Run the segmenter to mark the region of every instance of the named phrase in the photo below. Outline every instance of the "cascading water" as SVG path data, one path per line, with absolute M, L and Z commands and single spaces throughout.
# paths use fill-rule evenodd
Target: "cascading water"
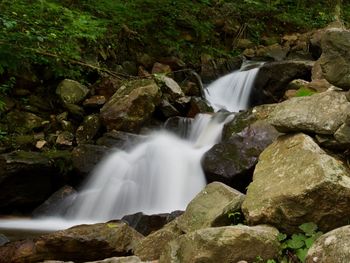
M 205 186 L 205 178 L 201 167 L 200 160 L 203 154 L 220 139 L 222 127 L 232 116 L 222 113 L 218 113 L 214 115 L 204 114 L 198 115 L 192 122 L 185 121 L 186 131 L 180 132 L 187 138 L 180 138 L 172 133 L 164 130 L 153 133 L 144 141 L 129 151 L 117 151 L 113 153 L 97 167 L 76 198 L 67 214 L 60 217 L 38 220 L 0 221 L 0 228 L 54 230 L 66 228 L 75 224 L 90 223 L 118 218 L 128 214 L 142 211 L 148 214 L 184 210 L 189 201 Z M 205 91 L 206 98 L 216 111 L 224 109 L 233 113 L 247 108 L 249 95 L 258 69 L 251 70 L 234 72 L 219 79 L 207 87 Z

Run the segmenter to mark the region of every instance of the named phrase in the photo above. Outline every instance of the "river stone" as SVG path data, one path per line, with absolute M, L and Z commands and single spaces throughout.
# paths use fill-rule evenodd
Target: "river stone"
M 338 29 L 332 29 L 326 31 L 323 35 L 321 42 L 322 54 L 319 60 L 322 71 L 324 76 L 327 81 L 336 86 L 343 89 L 348 90 L 350 89 L 350 31 L 346 30 Z
M 292 98 L 276 105 L 275 109 L 270 113 L 269 122 L 282 132 L 302 131 L 323 134 L 334 134 L 339 127 L 345 122 L 347 116 L 350 115 L 350 103 L 347 99 L 344 92 L 330 91 L 319 93 L 312 96 L 300 97 Z
M 246 198 L 243 203 L 242 210 L 248 223 L 253 225 L 265 223 L 276 226 L 285 232 L 292 233 L 297 230 L 297 226 L 307 222 L 313 222 L 317 224 L 320 230 L 324 232 L 346 224 L 350 215 L 350 174 L 348 168 L 340 161 L 328 155 L 307 135 L 299 133 L 294 135 L 288 135 L 280 137 L 272 144 L 264 150 L 260 156 L 254 172 L 253 182 L 249 185 Z
M 147 80 L 139 80 L 131 81 L 120 87 L 107 103 L 102 107 L 100 114 L 101 120 L 110 132 L 112 129 L 130 132 L 138 131 L 145 122 L 149 120 L 156 107 L 160 102 L 161 93 L 160 89 L 154 81 L 145 79 Z
M 45 125 L 44 119 L 32 113 L 14 110 L 10 112 L 6 115 L 5 119 L 8 125 L 8 128 L 9 132 L 21 133 L 26 133 L 33 132 L 33 130 L 37 130 Z
M 329 232 L 323 235 L 316 240 L 309 250 L 307 254 L 305 262 L 308 263 L 346 263 L 350 262 L 350 226 L 348 225 L 336 229 Z
M 264 260 L 272 259 L 277 257 L 280 250 L 280 245 L 277 239 L 278 234 L 278 230 L 269 226 L 257 226 L 251 227 L 243 225 L 231 226 L 201 229 L 181 236 L 175 240 L 169 243 L 165 250 L 162 254 L 159 261 L 161 263 L 172 263 L 189 262 L 193 263 L 214 262 L 226 263 L 237 262 L 241 260 L 245 260 L 249 262 L 255 262 L 258 256 Z
M 170 78 L 163 74 L 159 75 L 157 75 L 156 79 L 160 86 L 162 91 L 167 94 L 170 98 L 172 100 L 176 100 L 177 98 L 185 96 L 181 88 L 176 81 L 171 78 Z
M 137 256 L 142 260 L 146 261 L 155 260 L 159 259 L 160 255 L 164 250 L 165 246 L 171 241 L 184 233 L 178 228 L 176 223 L 177 219 L 175 219 L 156 232 L 154 232 L 143 239 L 140 242 L 135 248 L 133 252 Z
M 228 217 L 228 213 L 240 211 L 241 205 L 244 199 L 244 195 L 232 188 L 220 182 L 214 182 L 207 185 L 188 205 L 184 214 L 177 218 L 177 225 L 183 232 L 188 233 L 200 229 L 213 226 L 221 226 L 230 224 L 230 221 Z
M 66 80 L 61 81 L 58 86 L 56 90 L 56 93 L 64 104 L 68 103 L 71 104 L 77 104 L 84 100 L 89 91 L 89 89 L 83 85 L 76 81 L 68 79 L 64 79 Z
M 139 257 L 134 256 L 130 256 L 128 257 L 117 257 L 109 258 L 102 260 L 90 262 L 84 262 L 87 263 L 142 263 L 142 262 Z
M 80 225 L 62 231 L 58 231 L 51 234 L 44 235 L 38 238 L 21 241 L 11 242 L 0 247 L 0 263 L 16 262 L 17 263 L 34 262 L 53 259 L 58 260 L 71 260 L 75 262 L 79 262 L 99 260 L 115 256 L 128 256 L 135 246 L 143 237 L 143 236 L 128 226 L 127 224 L 120 221 L 112 221 L 107 223 L 102 223 L 91 225 Z

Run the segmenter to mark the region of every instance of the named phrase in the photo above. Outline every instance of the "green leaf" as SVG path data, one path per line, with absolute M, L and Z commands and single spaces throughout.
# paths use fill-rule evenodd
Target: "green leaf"
M 305 260 L 308 250 L 307 248 L 304 248 L 296 250 L 296 255 L 301 262 L 305 262 Z
M 291 238 L 291 239 L 286 242 L 288 248 L 294 249 L 298 249 L 303 247 L 305 244 L 305 242 L 304 242 L 306 238 L 305 235 L 301 234 L 293 234 Z
M 309 223 L 305 223 L 299 226 L 299 230 L 300 228 L 307 236 L 311 236 L 315 234 L 317 229 L 318 228 L 316 224 L 312 222 L 307 222 Z
M 287 237 L 287 235 L 283 233 L 278 233 L 278 236 L 277 237 L 279 242 L 284 241 Z

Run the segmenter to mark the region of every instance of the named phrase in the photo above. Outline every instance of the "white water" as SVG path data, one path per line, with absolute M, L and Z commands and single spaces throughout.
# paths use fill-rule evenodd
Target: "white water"
M 116 151 L 97 166 L 95 170 L 78 195 L 68 213 L 60 218 L 47 218 L 32 220 L 0 220 L 0 229 L 8 229 L 53 230 L 64 229 L 71 226 L 83 223 L 91 223 L 120 218 L 125 215 L 142 211 L 147 214 L 170 212 L 176 210 L 184 210 L 191 199 L 207 184 L 200 163 L 201 156 L 216 143 L 220 140 L 222 127 L 232 117 L 222 114 L 211 115 L 205 114 L 199 114 L 193 122 L 186 122 L 186 127 L 191 127 L 183 134 L 187 134 L 187 139 L 182 139 L 164 130 L 153 133 L 144 141 L 129 151 Z M 207 88 L 206 97 L 215 110 L 224 109 L 233 112 L 247 108 L 250 90 L 258 69 L 253 69 L 248 71 L 231 73 L 217 80 Z

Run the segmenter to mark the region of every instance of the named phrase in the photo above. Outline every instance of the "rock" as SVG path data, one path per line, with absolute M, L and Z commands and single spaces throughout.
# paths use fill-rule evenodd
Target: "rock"
M 132 61 L 124 61 L 122 64 L 123 70 L 126 74 L 134 76 L 136 76 L 138 72 L 138 69 L 136 63 Z
M 161 89 L 164 97 L 164 95 L 168 97 L 170 101 L 174 101 L 178 98 L 185 96 L 181 88 L 177 83 L 177 82 L 163 74 L 160 75 L 157 75 L 156 78 L 157 82 Z
M 199 97 L 191 97 L 189 108 L 187 115 L 187 117 L 192 118 L 194 118 L 197 114 L 202 113 L 208 113 L 213 112 L 213 108 L 210 106 L 206 100 Z
M 146 69 L 150 69 L 153 65 L 155 63 L 154 58 L 149 55 L 150 54 L 142 53 L 144 54 L 140 54 L 137 58 L 138 63 L 145 67 Z
M 122 81 L 120 79 L 109 76 L 108 77 L 104 77 L 93 84 L 92 89 L 93 90 L 94 90 L 96 95 L 105 97 L 105 99 L 109 99 L 122 85 Z
M 111 147 L 124 150 L 129 149 L 144 139 L 145 139 L 145 136 L 119 131 L 112 131 L 104 134 L 97 140 L 97 144 L 102 146 Z
M 172 71 L 172 70 L 169 65 L 162 64 L 158 62 L 157 62 L 155 63 L 154 64 L 151 72 L 153 73 L 151 74 L 164 74 L 171 73 Z
M 123 217 L 122 220 L 126 222 L 134 229 L 145 236 L 146 236 L 160 229 L 166 224 L 170 222 L 183 213 L 182 211 L 175 211 L 171 213 L 158 214 L 150 215 L 146 215 L 141 212 L 132 215 L 128 215 Z
M 129 256 L 127 257 L 117 257 L 109 258 L 102 260 L 90 262 L 85 262 L 88 263 L 142 263 L 142 262 L 139 257 L 133 256 Z
M 69 103 L 65 103 L 64 106 L 68 111 L 72 117 L 76 119 L 81 120 L 83 119 L 85 115 L 85 111 L 84 110 L 81 106 Z
M 261 47 L 256 50 L 256 56 L 267 59 L 266 58 L 271 60 L 272 59 L 276 61 L 281 61 L 285 59 L 290 49 L 288 48 L 290 47 L 284 47 L 278 44 L 274 44 L 266 47 Z
M 257 120 L 251 112 L 244 112 L 238 114 L 233 120 L 225 125 L 223 131 L 223 138 L 221 142 L 215 145 L 208 151 L 204 155 L 202 161 L 203 168 L 208 182 L 219 181 L 224 183 L 242 192 L 245 192 L 247 187 L 251 181 L 254 168 L 261 152 L 269 145 L 280 135 L 273 126 L 262 120 Z
M 311 77 L 311 70 L 314 62 L 310 61 L 281 61 L 277 62 L 273 62 L 265 63 L 260 69 L 256 77 L 255 83 L 250 97 L 250 101 L 252 105 L 258 105 L 262 104 L 278 102 L 283 96 L 287 87 L 289 82 L 295 79 L 300 79 L 309 80 Z
M 83 123 L 80 125 L 76 131 L 76 140 L 77 144 L 82 144 L 91 143 L 98 132 L 101 126 L 99 116 L 96 114 L 91 114 L 93 115 L 86 116 L 84 119 Z
M 67 131 L 64 131 L 59 133 L 56 140 L 56 144 L 62 146 L 72 146 L 73 144 L 74 136 L 71 132 Z
M 245 260 L 249 262 L 255 262 L 256 258 L 260 257 L 263 261 L 277 257 L 280 250 L 280 245 L 277 239 L 278 230 L 272 227 L 266 226 L 258 226 L 250 227 L 241 225 L 231 226 L 201 229 L 181 236 L 174 241 L 170 242 L 161 256 L 159 262 L 162 263 L 189 262 L 193 263 L 208 262 L 215 262 L 226 263 L 237 262 L 241 260 Z
M 137 243 L 141 240 L 143 236 L 131 228 L 125 223 L 117 221 L 109 221 L 111 222 L 91 225 L 82 225 L 73 227 L 66 230 L 55 232 L 51 234 L 44 235 L 36 239 L 12 242 L 0 247 L 0 263 L 14 262 L 18 263 L 25 262 L 34 262 L 51 259 L 60 260 L 71 260 L 79 262 L 99 260 L 115 256 L 128 256 Z
M 38 116 L 32 113 L 14 110 L 8 113 L 5 118 L 8 125 L 8 128 L 9 132 L 15 133 L 19 133 L 23 134 L 39 130 L 39 129 L 43 128 L 46 123 L 45 120 Z
M 1 246 L 9 242 L 11 241 L 5 236 L 6 235 L 0 234 L 0 235 L 0 246 Z
M 180 113 L 168 100 L 164 99 L 160 102 L 159 108 L 164 118 L 166 118 L 166 119 L 171 117 L 180 115 Z
M 160 89 L 153 80 L 134 80 L 136 81 L 131 81 L 122 86 L 102 108 L 100 114 L 101 120 L 110 132 L 112 130 L 134 131 L 138 131 L 145 122 L 150 118 L 156 107 L 160 102 L 161 93 Z
M 177 227 L 176 219 L 171 222 L 167 224 L 159 230 L 149 235 L 140 241 L 140 243 L 136 246 L 134 250 L 134 254 L 144 261 L 156 260 L 159 259 L 160 255 L 164 250 L 164 249 L 169 242 L 173 240 L 179 236 L 184 233 Z
M 350 143 L 350 132 L 349 119 L 347 119 L 346 123 L 342 124 L 337 130 L 334 134 L 334 138 L 340 143 L 342 144 L 349 145 Z
M 347 116 L 350 115 L 350 104 L 345 95 L 345 93 L 333 91 L 325 92 L 304 97 L 296 97 L 278 104 L 276 106 L 274 110 L 270 113 L 269 122 L 282 132 L 301 131 L 323 134 L 332 134 L 344 123 Z
M 53 179 L 58 176 L 58 171 L 54 166 L 54 164 L 51 159 L 40 153 L 32 152 L 19 151 L 0 155 L 0 209 L 1 213 L 10 212 L 17 209 L 17 210 L 27 212 L 39 205 L 53 192 L 54 188 Z
M 321 231 L 328 231 L 346 224 L 350 214 L 350 209 L 348 205 L 350 201 L 350 177 L 348 169 L 342 162 L 326 154 L 309 136 L 300 133 L 293 135 L 288 135 L 280 137 L 272 144 L 264 150 L 254 171 L 253 182 L 249 185 L 246 198 L 243 203 L 242 210 L 248 223 L 253 225 L 265 223 L 276 226 L 287 233 L 294 233 L 299 225 L 306 222 L 315 222 Z
M 92 96 L 84 101 L 83 104 L 84 107 L 94 108 L 98 108 L 103 106 L 106 102 L 106 97 L 101 95 L 94 95 L 96 96 Z
M 350 31 L 339 29 L 331 29 L 326 31 L 323 35 L 321 42 L 322 54 L 319 60 L 323 75 L 328 82 L 336 86 L 346 90 L 350 90 Z
M 335 263 L 345 263 L 350 262 L 350 249 L 349 251 L 350 243 L 350 226 L 348 225 L 336 229 L 329 232 L 323 235 L 316 240 L 309 250 L 307 254 L 305 262 L 308 263 L 326 263 L 330 262 Z
M 38 207 L 32 212 L 32 216 L 37 217 L 48 216 L 63 215 L 66 210 L 72 203 L 77 193 L 77 192 L 73 187 L 66 185 L 61 188 L 55 192 L 42 204 Z
M 298 90 L 298 89 L 307 87 L 310 82 L 307 81 L 302 79 L 296 79 L 294 80 L 293 80 L 289 83 L 287 87 L 287 91 L 292 89 L 293 90 Z
M 178 227 L 184 232 L 187 233 L 200 229 L 210 227 L 221 226 L 230 224 L 230 220 L 228 216 L 228 213 L 238 212 L 244 199 L 244 195 L 241 193 L 219 182 L 214 182 L 207 185 L 188 205 L 184 214 L 177 218 L 176 222 Z
M 105 155 L 109 152 L 109 148 L 108 148 L 104 146 L 84 144 L 78 146 L 73 149 L 72 154 L 73 169 L 74 169 L 76 173 L 83 177 L 85 177 L 95 168 L 96 164 L 100 162 Z
M 142 260 L 153 260 L 158 259 L 160 255 L 164 250 L 165 246 L 171 241 L 183 234 L 202 228 L 213 226 L 221 226 L 229 223 L 228 213 L 240 211 L 240 206 L 244 197 L 244 195 L 233 189 L 221 183 L 216 182 L 208 185 L 190 202 L 184 214 L 167 224 L 161 229 L 145 237 L 135 249 L 135 255 L 139 256 Z
M 240 49 L 242 49 L 253 48 L 255 45 L 252 41 L 248 39 L 244 39 L 240 38 L 237 43 L 237 46 L 236 47 Z
M 89 91 L 89 89 L 83 85 L 76 81 L 68 79 L 64 79 L 66 80 L 61 81 L 58 86 L 56 90 L 56 93 L 64 104 L 68 103 L 71 104 L 77 104 L 81 102 L 85 98 Z

